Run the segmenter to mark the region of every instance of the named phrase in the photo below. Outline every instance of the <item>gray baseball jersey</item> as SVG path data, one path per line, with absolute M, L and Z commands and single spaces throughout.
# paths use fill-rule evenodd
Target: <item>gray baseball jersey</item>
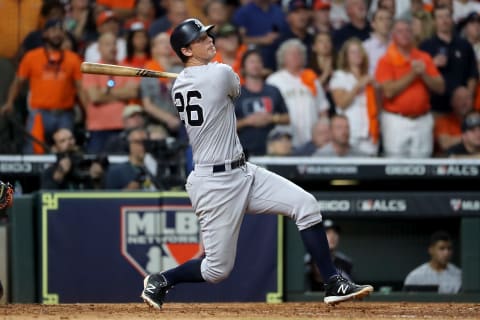
M 200 165 L 221 163 L 239 158 L 242 154 L 243 150 L 236 132 L 236 121 L 233 101 L 240 93 L 240 85 L 238 77 L 229 66 L 223 64 L 211 63 L 207 65 L 184 68 L 177 78 L 172 89 L 173 100 L 178 111 L 181 119 L 185 125 L 193 150 L 194 162 Z
M 322 219 L 316 198 L 288 180 L 265 169 L 247 162 L 233 166 L 232 162 L 243 158 L 242 148 L 237 135 L 233 99 L 239 95 L 240 85 L 238 77 L 228 65 L 214 63 L 202 66 L 186 67 L 178 76 L 172 88 L 172 96 L 180 116 L 184 123 L 192 146 L 195 165 L 194 171 L 189 174 L 186 185 L 186 190 L 199 220 L 205 253 L 201 266 L 202 277 L 207 281 L 213 283 L 220 282 L 228 276 L 234 265 L 238 236 L 245 212 L 282 214 L 294 219 L 299 229 L 303 230 L 319 223 Z

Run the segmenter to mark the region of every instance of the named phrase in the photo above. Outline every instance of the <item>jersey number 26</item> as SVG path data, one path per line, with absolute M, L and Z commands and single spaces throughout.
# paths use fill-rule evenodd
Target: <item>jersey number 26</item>
M 200 105 L 196 104 L 191 104 L 191 98 L 195 98 L 199 99 L 203 98 L 200 92 L 195 90 L 196 91 L 188 91 L 186 95 L 186 99 L 183 96 L 181 92 L 176 92 L 174 96 L 175 101 L 175 105 L 179 113 L 183 123 L 187 122 L 191 126 L 200 126 L 204 123 L 203 111 Z M 186 118 L 182 113 L 186 112 Z M 187 103 L 185 104 L 185 99 Z

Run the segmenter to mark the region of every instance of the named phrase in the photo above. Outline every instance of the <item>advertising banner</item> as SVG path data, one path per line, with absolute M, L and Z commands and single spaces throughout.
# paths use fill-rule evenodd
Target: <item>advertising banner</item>
M 41 295 L 43 303 L 87 303 L 139 302 L 145 275 L 162 271 L 176 266 L 194 257 L 201 255 L 198 223 L 186 193 L 138 193 L 134 192 L 126 193 L 99 192 L 95 193 L 64 193 L 44 193 L 40 194 L 41 204 Z M 231 301 L 280 301 L 282 289 L 282 219 L 271 215 L 257 215 L 253 216 L 246 214 L 241 230 L 235 266 L 229 278 L 220 284 L 181 284 L 170 290 L 166 301 L 226 302 Z

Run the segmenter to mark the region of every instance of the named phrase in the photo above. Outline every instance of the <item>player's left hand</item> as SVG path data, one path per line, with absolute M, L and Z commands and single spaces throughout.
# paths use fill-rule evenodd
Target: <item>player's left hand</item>
M 13 200 L 14 190 L 13 186 L 9 183 L 5 183 L 1 181 L 0 182 L 0 210 L 2 210 L 11 207 L 13 204 Z

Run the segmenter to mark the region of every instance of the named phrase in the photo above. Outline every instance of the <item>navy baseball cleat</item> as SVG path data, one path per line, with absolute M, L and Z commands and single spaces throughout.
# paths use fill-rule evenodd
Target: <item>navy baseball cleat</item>
M 352 282 L 351 282 L 339 275 L 335 275 L 337 276 L 332 277 L 326 285 L 325 283 L 325 294 L 324 301 L 325 303 L 334 305 L 341 302 L 346 301 L 353 299 L 360 299 L 365 297 L 369 295 L 373 291 L 373 287 L 370 285 L 358 285 Z
M 163 302 L 168 291 L 172 286 L 169 286 L 165 277 L 161 274 L 152 274 L 145 277 L 144 282 L 144 288 L 142 292 L 141 297 L 147 304 L 154 308 L 161 309 Z

